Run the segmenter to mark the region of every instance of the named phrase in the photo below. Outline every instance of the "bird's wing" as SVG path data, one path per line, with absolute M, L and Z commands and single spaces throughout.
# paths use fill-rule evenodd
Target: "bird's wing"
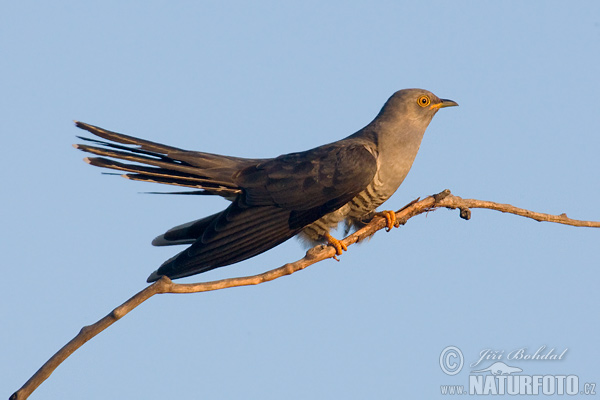
M 377 169 L 377 155 L 373 143 L 347 139 L 303 152 L 287 154 L 243 169 L 234 178 L 235 182 L 244 189 L 244 199 L 247 205 L 275 205 L 282 208 L 298 211 L 321 207 L 325 214 L 339 207 L 366 188 L 373 178 Z
M 227 209 L 220 213 L 170 231 L 173 242 L 185 240 L 183 233 L 199 236 L 191 246 L 163 264 L 158 270 L 149 277 L 149 281 L 157 280 L 161 275 L 177 278 L 199 273 L 247 259 L 274 247 L 295 235 L 306 226 L 345 204 L 369 185 L 377 169 L 376 153 L 368 144 L 343 141 L 304 152 L 285 155 L 242 170 L 235 178 L 237 185 L 243 189 L 242 193 Z M 162 243 L 170 237 L 168 232 L 156 240 Z

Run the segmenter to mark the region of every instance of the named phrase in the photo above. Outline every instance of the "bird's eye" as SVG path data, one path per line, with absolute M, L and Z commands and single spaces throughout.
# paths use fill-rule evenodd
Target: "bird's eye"
M 417 101 L 419 105 L 419 106 L 424 107 L 430 105 L 431 101 L 428 95 L 423 95 L 419 97 Z

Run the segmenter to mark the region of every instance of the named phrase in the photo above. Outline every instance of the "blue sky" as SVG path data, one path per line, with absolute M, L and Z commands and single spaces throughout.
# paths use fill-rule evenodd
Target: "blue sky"
M 599 220 L 600 114 L 598 107 L 600 50 L 600 2 L 312 2 L 106 2 L 96 3 L 54 1 L 6 3 L 0 16 L 0 100 L 3 140 L 1 229 L 4 287 L 0 292 L 2 393 L 6 398 L 85 325 L 96 321 L 145 286 L 146 276 L 177 250 L 151 247 L 150 240 L 172 226 L 216 212 L 227 204 L 221 199 L 139 194 L 163 188 L 106 175 L 82 162 L 83 154 L 70 147 L 81 132 L 72 125 L 73 119 L 184 148 L 249 157 L 267 157 L 305 149 L 342 138 L 366 125 L 395 90 L 420 86 L 461 105 L 438 113 L 427 131 L 411 173 L 385 208 L 398 209 L 411 200 L 450 188 L 456 195 L 500 202 L 580 219 Z M 251 398 L 280 399 L 442 398 L 440 384 L 467 384 L 468 370 L 449 377 L 439 367 L 440 352 L 451 344 L 461 349 L 468 365 L 484 349 L 569 348 L 561 361 L 511 361 L 528 374 L 575 374 L 583 382 L 600 382 L 597 314 L 600 301 L 598 247 L 600 231 L 541 223 L 491 211 L 474 210 L 471 221 L 460 220 L 456 211 L 440 210 L 412 219 L 407 225 L 352 248 L 339 261 L 325 261 L 298 273 L 263 285 L 201 294 L 156 296 L 94 339 L 61 365 L 31 398 Z M 259 273 L 303 257 L 304 245 L 294 239 L 251 260 L 184 280 L 190 282 Z

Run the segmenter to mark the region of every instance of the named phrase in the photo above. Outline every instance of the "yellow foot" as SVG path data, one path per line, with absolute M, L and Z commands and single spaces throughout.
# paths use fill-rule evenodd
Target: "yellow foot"
M 343 251 L 347 251 L 347 246 L 341 241 L 335 238 L 328 233 L 325 233 L 324 237 L 326 238 L 330 245 L 334 247 L 336 250 L 336 254 L 333 258 L 339 261 L 336 256 L 341 255 Z
M 378 214 L 386 219 L 386 231 L 388 232 L 394 227 L 398 227 L 399 225 L 397 221 L 395 211 L 385 210 L 378 213 Z

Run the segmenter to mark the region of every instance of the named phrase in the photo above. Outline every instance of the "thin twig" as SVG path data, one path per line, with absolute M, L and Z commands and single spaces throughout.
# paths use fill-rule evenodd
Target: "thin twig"
M 234 287 L 261 284 L 294 273 L 324 259 L 332 258 L 335 254 L 335 249 L 331 246 L 319 245 L 307 251 L 306 256 L 295 262 L 289 263 L 275 269 L 257 275 L 190 284 L 176 284 L 164 276 L 135 295 L 97 322 L 91 325 L 83 327 L 78 334 L 55 354 L 16 392 L 9 398 L 12 400 L 22 400 L 27 398 L 41 383 L 45 381 L 60 364 L 81 346 L 155 294 L 170 293 L 196 293 Z M 566 214 L 556 215 L 539 213 L 515 207 L 511 205 L 473 199 L 465 199 L 452 195 L 448 189 L 435 195 L 430 196 L 420 201 L 416 200 L 396 212 L 396 226 L 403 225 L 412 217 L 439 208 L 460 209 L 462 218 L 470 219 L 470 208 L 480 208 L 489 209 L 521 216 L 539 221 L 545 221 L 580 227 L 600 227 L 600 222 L 569 219 Z M 386 218 L 376 216 L 368 225 L 342 240 L 345 245 L 349 246 L 370 236 L 386 226 Z

